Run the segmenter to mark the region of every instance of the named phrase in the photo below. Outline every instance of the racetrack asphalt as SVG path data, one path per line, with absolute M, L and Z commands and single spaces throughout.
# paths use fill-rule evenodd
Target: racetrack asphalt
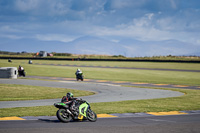
M 187 89 L 191 89 L 200 90 L 200 86 L 192 86 L 182 85 L 178 85 L 162 84 L 154 84 L 148 83 L 134 82 L 118 81 L 114 81 L 102 80 L 88 79 L 84 79 L 84 84 L 85 82 L 88 83 L 98 83 L 110 85 L 121 85 L 134 86 L 151 87 L 169 88 L 176 88 Z M 69 78 L 57 77 L 53 77 L 37 76 L 26 76 L 26 78 L 37 79 L 51 80 L 62 81 L 76 81 L 76 79 L 74 78 Z
M 96 122 L 82 121 L 74 121 L 67 123 L 61 123 L 56 117 L 51 119 L 42 117 L 36 120 L 6 121 L 0 121 L 0 132 L 3 133 L 39 133 L 47 133 L 45 132 L 52 133 L 65 133 L 63 132 L 77 133 L 81 132 L 82 133 L 199 133 L 200 131 L 200 114 L 198 113 L 196 114 L 185 115 L 157 116 L 149 116 L 133 117 L 111 118 L 98 119 Z
M 35 117 L 31 116 L 19 117 L 0 118 L 0 132 L 5 132 L 9 133 L 13 132 L 18 133 L 23 133 L 30 132 L 28 133 L 43 132 L 53 133 L 56 132 L 68 132 L 68 131 L 76 133 L 78 132 L 87 133 L 98 133 L 107 132 L 112 133 L 131 132 L 129 133 L 135 132 L 142 133 L 146 132 L 151 133 L 169 133 L 173 132 L 182 133 L 187 133 L 192 132 L 196 133 L 200 132 L 199 126 L 200 122 L 199 115 L 200 117 L 200 110 L 198 111 L 182 111 L 160 112 L 136 113 L 112 114 L 98 114 L 98 118 L 105 118 L 103 119 L 98 119 L 97 122 L 91 122 L 85 121 L 79 122 L 73 121 L 69 123 L 62 123 L 54 116 L 41 116 Z M 0 79 L 0 83 L 9 84 L 22 84 L 38 86 L 42 86 L 68 88 L 86 90 L 97 92 L 97 95 L 82 97 L 90 102 L 106 102 L 103 100 L 109 101 L 128 100 L 123 97 L 130 98 L 131 100 L 144 98 L 147 99 L 151 98 L 155 98 L 155 95 L 162 97 L 180 96 L 184 94 L 178 92 L 161 90 L 155 89 L 148 89 L 133 87 L 121 87 L 120 84 L 124 84 L 124 82 L 116 82 L 111 84 L 106 81 L 101 80 L 82 82 L 73 81 L 74 79 L 68 80 L 68 82 L 66 78 L 44 77 L 39 77 L 41 78 L 56 81 L 29 80 L 31 79 Z M 49 104 L 51 105 L 55 102 L 60 101 L 60 99 L 48 99 L 51 101 L 44 101 L 36 100 L 26 103 L 26 105 L 33 104 L 30 106 L 38 106 L 37 103 Z M 19 105 L 22 103 L 15 103 L 16 101 L 11 101 L 10 106 L 14 103 Z M 176 88 L 186 88 L 183 86 L 176 86 Z M 0 106 L 3 106 L 2 102 L 0 102 Z M 109 98 L 114 98 L 112 100 Z
M 119 85 L 110 84 L 106 83 L 92 82 L 94 83 L 88 82 L 82 82 L 72 81 L 60 80 L 55 82 L 49 81 L 36 80 L 24 79 L 0 79 L 0 83 L 3 84 L 20 84 L 36 86 L 56 87 L 59 88 L 67 88 L 80 90 L 84 90 L 96 92 L 96 94 L 94 95 L 81 97 L 81 98 L 86 100 L 91 103 L 104 102 L 124 101 L 129 100 L 153 99 L 158 98 L 175 97 L 180 96 L 185 94 L 176 91 L 164 90 L 155 89 L 151 89 L 132 87 L 123 87 Z M 30 100 L 24 101 L 1 101 L 0 104 L 0 108 L 24 107 L 53 105 L 56 102 L 60 102 L 60 99 L 46 99 L 44 100 L 34 100 L 28 101 Z
M 57 132 L 71 132 L 78 133 L 76 132 L 89 133 L 100 133 L 104 132 L 115 133 L 127 132 L 134 133 L 132 132 L 142 133 L 146 132 L 151 133 L 169 133 L 173 132 L 180 133 L 200 133 L 200 116 L 200 111 L 174 111 L 170 112 L 157 112 L 157 114 L 145 113 L 136 113 L 114 114 L 109 114 L 118 118 L 112 118 L 98 119 L 98 122 L 92 123 L 87 121 L 79 122 L 63 123 L 59 122 L 55 116 L 49 117 L 45 116 L 35 117 L 27 116 L 29 117 L 22 117 L 25 121 L 21 120 L 9 121 L 10 120 L 2 121 L 0 119 L 0 132 L 14 133 L 24 133 L 31 132 L 29 133 L 42 132 L 54 133 Z M 110 88 L 107 91 L 113 92 L 113 90 L 121 90 L 119 85 L 145 86 L 152 87 L 166 87 L 170 88 L 193 89 L 200 89 L 200 87 L 196 86 L 187 86 L 159 84 L 137 83 L 131 83 L 127 82 L 119 81 L 112 82 L 103 80 L 93 80 L 87 79 L 83 82 L 75 82 L 75 79 L 54 77 L 41 77 L 27 76 L 30 78 L 36 78 L 52 80 L 56 80 L 56 82 L 46 81 L 39 82 L 41 84 L 37 84 L 38 82 L 33 82 L 36 80 L 19 79 L 15 80 L 5 79 L 0 79 L 0 83 L 13 84 L 22 84 L 25 82 L 29 85 L 39 86 L 45 84 L 47 84 L 43 86 L 56 87 L 57 83 L 62 84 L 60 87 L 68 88 L 70 85 L 75 84 L 75 88 L 81 86 L 87 86 L 84 84 L 93 84 L 88 88 L 95 91 L 99 94 L 92 96 L 102 96 L 101 99 L 104 99 L 104 95 L 100 94 L 105 92 L 106 88 Z M 136 93 L 139 88 L 145 92 L 143 96 L 148 95 L 145 89 L 136 87 L 131 89 L 133 91 L 127 91 L 136 94 L 141 94 L 140 92 Z M 57 103 L 61 99 L 51 99 L 50 104 L 52 105 L 56 101 Z M 46 104 L 44 101 L 35 100 L 30 102 L 36 101 L 35 106 L 39 102 L 43 102 Z M 84 97 L 84 99 L 92 100 L 96 100 L 89 97 Z M 98 90 L 91 87 L 103 87 Z M 126 95 L 126 92 L 121 94 L 122 97 Z M 17 101 L 11 101 L 11 105 Z M 2 102 L 0 102 L 0 106 L 3 106 Z M 125 90 L 130 87 L 125 87 Z M 164 92 L 158 92 L 162 94 Z M 119 92 L 117 96 L 120 96 Z M 132 95 L 133 98 L 136 95 Z M 157 116 L 151 116 L 155 114 Z

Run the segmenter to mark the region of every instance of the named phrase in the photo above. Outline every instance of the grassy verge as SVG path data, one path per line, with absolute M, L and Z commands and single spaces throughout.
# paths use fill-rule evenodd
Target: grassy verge
M 156 99 L 142 100 L 138 100 L 124 101 L 108 103 L 96 103 L 92 104 L 92 108 L 94 105 L 94 111 L 101 113 L 124 113 L 128 113 L 147 112 L 161 112 L 174 111 L 193 110 L 200 110 L 200 91 L 198 90 L 177 89 L 170 89 L 165 88 L 164 90 L 168 90 L 177 91 L 184 93 L 185 95 L 179 97 L 165 98 Z M 162 88 L 156 88 L 159 89 L 164 89 Z
M 36 86 L 22 85 L 18 85 L 4 84 L 0 84 L 0 101 L 8 101 L 25 100 L 32 100 L 47 99 L 62 98 L 63 94 L 64 95 L 68 92 L 72 92 L 77 97 L 83 96 L 95 94 L 93 92 L 85 91 L 70 89 L 61 88 L 45 87 Z
M 107 67 L 105 66 L 116 67 L 127 67 L 144 68 L 152 68 L 169 69 L 178 69 L 195 70 L 200 70 L 200 63 L 179 63 L 155 62 L 126 62 L 108 61 L 65 61 L 61 60 L 57 61 L 47 60 L 33 60 L 33 66 L 35 63 L 42 64 L 52 64 L 59 65 L 70 65 L 87 66 L 102 66 Z M 10 63 L 7 61 L 9 60 L 1 59 L 0 60 L 0 66 L 16 65 L 16 67 L 20 65 L 26 65 L 31 66 L 28 64 L 28 60 L 11 60 L 14 62 Z
M 69 59 L 74 58 L 78 58 L 83 59 L 81 58 L 92 59 L 131 59 L 148 60 L 181 60 L 186 61 L 184 60 L 189 61 L 187 60 L 192 61 L 197 61 L 195 60 L 199 61 L 200 59 L 200 57 L 196 56 L 175 56 L 171 55 L 165 56 L 161 56 L 145 57 L 126 57 L 122 55 L 81 55 L 77 54 L 63 53 L 51 53 L 55 56 L 51 57 L 44 57 L 47 58 L 71 58 Z M 20 53 L 10 52 L 0 51 L 1 53 L 0 52 L 0 57 L 33 57 L 37 54 L 35 53 Z
M 85 78 L 90 79 L 100 79 L 114 81 L 119 81 L 138 82 L 142 82 L 160 84 L 165 84 L 186 85 L 190 85 L 195 86 L 200 85 L 200 75 L 197 71 L 196 73 L 192 72 L 188 72 L 168 71 L 164 71 L 144 70 L 126 69 L 94 68 L 84 67 L 80 67 L 82 70 L 85 76 Z M 12 63 L 8 63 L 7 60 L 0 60 L 0 67 L 11 66 L 19 67 L 17 66 L 21 64 L 25 69 L 27 73 L 27 75 L 38 76 L 60 77 L 74 77 L 75 79 L 75 74 L 74 74 L 77 68 L 77 67 L 56 66 L 42 65 L 36 65 L 32 64 L 32 65 L 26 63 L 22 60 L 17 60 Z M 103 62 L 99 62 L 103 65 L 107 65 L 111 66 L 118 65 L 124 66 L 125 65 L 134 67 L 136 66 L 140 67 L 145 66 L 150 68 L 152 67 L 156 67 L 160 68 L 165 66 L 173 68 L 190 68 L 190 70 L 195 70 L 200 68 L 200 64 L 181 63 L 174 65 L 172 64 L 174 63 L 155 63 L 157 64 L 152 63 L 146 64 L 147 63 L 142 64 L 138 63 L 132 64 L 132 62 L 131 62 L 127 64 L 122 64 L 125 62 L 117 62 L 117 64 L 115 64 L 116 62 Z M 97 65 L 96 62 L 75 62 L 71 61 L 70 63 L 81 63 L 88 63 L 88 65 Z M 50 61 L 43 61 L 43 63 L 53 64 L 56 63 L 58 64 L 60 62 Z M 61 62 L 60 64 L 64 63 L 65 62 Z
M 91 106 L 94 111 L 99 114 L 104 113 L 110 114 L 113 113 L 126 113 L 147 112 L 154 112 L 169 111 L 173 111 L 194 110 L 200 110 L 200 91 L 198 90 L 177 89 L 167 89 L 165 90 L 179 91 L 183 93 L 185 93 L 185 95 L 179 97 L 165 98 L 158 99 L 140 100 L 123 101 L 117 102 L 97 103 L 92 103 Z M 44 106 L 40 107 L 34 107 L 14 108 L 0 109 L 0 117 L 11 116 L 55 116 L 55 114 L 57 110 L 58 109 L 53 106 Z M 162 88 L 158 88 L 156 89 L 160 89 Z

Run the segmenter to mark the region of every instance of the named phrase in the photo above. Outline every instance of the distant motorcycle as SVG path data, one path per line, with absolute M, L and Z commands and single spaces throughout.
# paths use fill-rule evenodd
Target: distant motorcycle
M 80 74 L 76 74 L 76 78 L 78 82 L 80 80 L 83 81 L 84 79 L 83 73 L 78 73 Z
M 21 76 L 25 77 L 26 75 L 26 74 L 25 70 L 18 70 L 18 75 Z
M 66 123 L 71 121 L 72 120 L 88 120 L 92 122 L 95 122 L 97 120 L 97 116 L 95 112 L 91 110 L 90 104 L 86 101 L 81 99 L 79 100 L 75 100 L 75 109 L 74 111 L 70 111 L 69 106 L 66 106 L 66 104 L 62 102 L 56 103 L 54 103 L 54 106 L 59 109 L 56 114 L 57 118 L 62 122 Z

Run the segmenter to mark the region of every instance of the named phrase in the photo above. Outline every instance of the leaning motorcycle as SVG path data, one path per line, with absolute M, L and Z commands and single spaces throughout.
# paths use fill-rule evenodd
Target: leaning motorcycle
M 84 79 L 83 73 L 78 73 L 80 74 L 76 74 L 76 78 L 78 82 L 80 80 L 83 81 Z
M 26 75 L 26 74 L 25 70 L 18 70 L 18 72 L 19 78 L 21 76 L 25 77 Z
M 70 111 L 69 106 L 66 106 L 66 104 L 62 102 L 56 103 L 54 103 L 54 106 L 57 108 L 59 108 L 56 114 L 57 118 L 62 122 L 66 123 L 71 121 L 72 120 L 88 120 L 92 122 L 95 122 L 97 120 L 97 116 L 95 112 L 91 110 L 90 104 L 86 101 L 81 99 L 82 100 L 76 100 L 75 102 L 75 106 L 73 111 Z

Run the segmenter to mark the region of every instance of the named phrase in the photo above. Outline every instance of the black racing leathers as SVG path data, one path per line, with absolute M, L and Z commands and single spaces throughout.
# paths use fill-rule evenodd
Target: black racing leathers
M 69 98 L 65 96 L 63 96 L 63 99 L 62 97 L 61 102 L 65 103 L 66 104 L 66 108 L 69 108 L 72 112 L 74 109 L 75 105 L 75 101 L 79 99 L 75 98 Z

